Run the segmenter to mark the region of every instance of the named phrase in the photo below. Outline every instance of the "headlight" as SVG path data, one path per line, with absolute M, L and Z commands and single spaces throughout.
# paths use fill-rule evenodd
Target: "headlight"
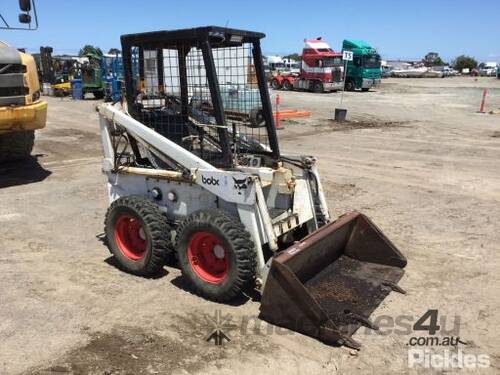
M 40 97 L 40 92 L 39 90 L 37 91 L 36 92 L 32 94 L 32 100 L 33 102 L 37 101 Z

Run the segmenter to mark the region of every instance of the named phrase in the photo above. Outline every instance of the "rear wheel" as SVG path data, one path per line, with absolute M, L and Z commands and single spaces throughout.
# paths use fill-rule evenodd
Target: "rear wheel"
M 271 86 L 274 90 L 278 90 L 282 88 L 282 86 L 278 80 L 277 79 L 273 79 L 271 82 Z
M 103 91 L 98 90 L 93 92 L 94 98 L 99 100 L 104 98 L 105 94 Z
M 314 81 L 312 84 L 312 91 L 315 93 L 323 93 L 324 91 L 324 87 L 322 83 L 323 82 L 318 81 Z
M 249 117 L 250 123 L 249 125 L 250 127 L 255 128 L 262 126 L 264 124 L 265 120 L 263 116 L 263 112 L 261 108 L 254 108 L 250 110 Z
M 195 212 L 182 221 L 177 230 L 177 251 L 179 263 L 184 277 L 192 289 L 198 294 L 211 300 L 220 301 L 228 301 L 239 295 L 254 281 L 255 273 L 256 254 L 254 245 L 250 235 L 245 229 L 241 222 L 220 210 L 213 209 Z
M 32 131 L 19 131 L 3 134 L 0 135 L 0 162 L 15 161 L 24 159 L 30 156 L 34 145 L 35 133 L 32 129 Z
M 284 80 L 282 87 L 283 87 L 283 90 L 289 91 L 293 89 L 293 85 L 291 84 L 289 80 Z
M 171 241 L 171 227 L 167 222 L 163 212 L 157 205 L 147 199 L 140 196 L 127 196 L 115 200 L 108 209 L 105 222 L 105 231 L 108 247 L 118 262 L 121 268 L 130 273 L 142 276 L 151 276 L 157 274 L 162 268 L 169 255 L 173 252 Z

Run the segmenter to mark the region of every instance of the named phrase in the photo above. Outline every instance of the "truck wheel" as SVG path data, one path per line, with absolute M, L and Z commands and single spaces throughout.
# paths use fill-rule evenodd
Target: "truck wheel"
M 350 81 L 346 81 L 345 86 L 345 90 L 348 91 L 353 91 L 355 90 L 354 83 L 353 81 L 349 80 Z
M 104 92 L 102 91 L 95 91 L 93 92 L 94 98 L 99 100 L 104 98 Z
M 273 79 L 271 82 L 271 86 L 274 90 L 278 90 L 282 88 L 282 86 L 277 79 Z
M 177 252 L 182 274 L 191 288 L 198 294 L 208 299 L 221 302 L 230 300 L 242 293 L 255 280 L 256 254 L 254 244 L 250 235 L 245 229 L 241 222 L 218 209 L 210 209 L 196 212 L 185 218 L 179 225 L 177 229 Z
M 315 93 L 322 93 L 324 92 L 324 88 L 322 82 L 316 81 L 312 83 L 312 91 Z
M 291 84 L 289 80 L 284 80 L 283 84 L 282 86 L 283 90 L 289 91 L 293 89 L 293 85 Z
M 3 134 L 0 135 L 0 162 L 15 161 L 24 159 L 30 156 L 32 150 L 34 145 L 35 133 L 32 129 L 31 131 L 19 131 Z
M 143 197 L 133 195 L 116 199 L 110 206 L 107 212 L 105 222 L 105 230 L 107 245 L 123 270 L 136 275 L 145 276 L 153 276 L 160 271 L 169 255 L 173 253 L 173 249 L 171 241 L 171 227 L 167 222 L 163 212 L 156 204 Z

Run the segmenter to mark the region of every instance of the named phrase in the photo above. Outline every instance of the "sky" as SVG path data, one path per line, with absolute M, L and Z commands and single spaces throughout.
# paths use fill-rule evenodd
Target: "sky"
M 359 0 L 355 1 L 339 0 L 320 1 L 270 0 L 233 1 L 155 0 L 36 0 L 39 23 L 39 29 L 35 31 L 0 30 L 0 39 L 19 48 L 25 48 L 31 52 L 38 52 L 40 46 L 53 46 L 55 53 L 77 53 L 80 47 L 86 44 L 98 45 L 105 53 L 112 47 L 120 48 L 119 35 L 130 33 L 214 25 L 264 32 L 267 36 L 262 43 L 264 54 L 286 54 L 301 51 L 304 38 L 322 37 L 335 50 L 340 50 L 343 39 L 362 39 L 377 49 L 384 59 L 421 59 L 428 51 L 438 52 L 446 62 L 461 54 L 471 55 L 480 61 L 500 61 L 500 0 L 483 0 L 479 2 L 462 0 L 374 1 Z M 0 12 L 9 23 L 16 24 L 18 0 L 1 0 Z

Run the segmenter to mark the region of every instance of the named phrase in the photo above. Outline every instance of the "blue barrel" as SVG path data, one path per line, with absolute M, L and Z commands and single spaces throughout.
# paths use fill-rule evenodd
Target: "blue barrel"
M 72 95 L 73 99 L 79 99 L 79 100 L 83 99 L 83 84 L 81 79 L 72 79 L 71 82 Z

